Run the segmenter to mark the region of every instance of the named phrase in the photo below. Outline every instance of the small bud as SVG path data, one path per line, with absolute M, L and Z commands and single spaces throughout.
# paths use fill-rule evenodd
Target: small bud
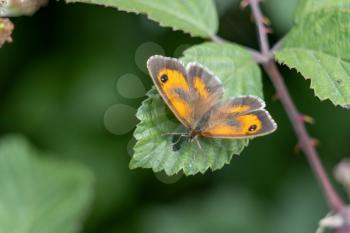
M 336 166 L 334 171 L 334 175 L 338 182 L 342 184 L 346 189 L 348 193 L 349 197 L 350 195 L 350 159 L 344 159 Z
M 338 212 L 336 213 L 330 213 L 325 217 L 321 219 L 319 223 L 319 227 L 316 232 L 317 233 L 322 233 L 326 230 L 324 229 L 329 229 L 336 230 L 336 232 L 349 232 L 350 214 L 350 210 L 349 206 L 346 206 L 343 208 Z
M 327 216 L 324 218 L 320 220 L 319 225 L 322 227 L 328 228 L 332 228 L 332 229 L 341 227 L 344 223 L 344 221 L 342 217 L 338 214 L 334 215 L 331 215 Z
M 12 38 L 11 35 L 14 28 L 14 26 L 10 20 L 8 19 L 1 19 L 0 17 L 0 49 L 4 43 L 7 42 L 12 42 Z
M 0 17 L 10 17 L 26 15 L 31 15 L 35 13 L 39 8 L 47 4 L 48 0 L 0 0 Z

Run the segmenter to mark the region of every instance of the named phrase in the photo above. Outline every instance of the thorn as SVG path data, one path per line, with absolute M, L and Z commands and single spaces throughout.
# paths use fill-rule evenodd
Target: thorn
M 300 114 L 299 115 L 297 118 L 297 121 L 303 123 L 304 123 L 304 115 Z
M 309 143 L 314 147 L 317 147 L 320 143 L 318 139 L 314 138 L 310 139 Z M 300 143 L 297 143 L 294 148 L 294 152 L 295 154 L 299 154 L 301 150 L 301 146 Z
M 242 0 L 240 4 L 241 9 L 242 9 L 246 8 L 249 4 L 249 0 Z
M 265 33 L 270 34 L 273 32 L 271 28 L 269 27 L 264 27 L 264 29 Z
M 320 143 L 318 139 L 314 138 L 313 137 L 310 141 L 311 145 L 314 147 L 320 146 L 319 145 Z
M 314 118 L 308 115 L 304 115 L 303 118 L 303 119 L 305 123 L 314 124 L 315 122 Z
M 261 20 L 263 23 L 263 24 L 267 26 L 271 25 L 271 22 L 269 18 L 265 16 L 263 16 L 262 15 Z
M 314 124 L 315 122 L 314 118 L 308 115 L 300 115 L 299 117 L 299 121 L 303 122 L 304 123 Z

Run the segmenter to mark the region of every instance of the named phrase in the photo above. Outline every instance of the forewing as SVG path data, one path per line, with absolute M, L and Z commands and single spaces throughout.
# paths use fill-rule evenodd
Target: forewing
M 193 121 L 197 123 L 203 119 L 204 114 L 208 112 L 222 97 L 224 93 L 224 89 L 220 80 L 212 73 L 206 68 L 196 63 L 188 63 L 187 68 L 188 79 L 193 93 L 193 104 L 194 108 L 193 115 Z
M 165 102 L 169 107 L 181 123 L 183 123 L 186 127 L 191 128 L 192 124 L 193 124 L 192 119 L 193 111 L 191 93 L 191 89 L 189 81 L 187 77 L 186 70 L 183 64 L 177 59 L 171 58 L 156 55 L 149 58 L 147 62 L 147 66 L 150 74 L 155 85 Z
M 220 80 L 211 72 L 206 68 L 199 64 L 195 63 L 189 63 L 187 66 L 188 79 L 193 88 L 195 92 L 200 98 L 205 99 L 219 100 L 223 96 L 224 90 L 224 89 Z
M 223 104 L 219 104 L 208 113 L 206 124 L 203 125 L 200 131 L 203 136 L 217 138 L 242 138 L 262 136 L 273 132 L 277 127 L 275 122 L 267 111 L 263 108 L 265 105 L 263 101 L 256 97 L 248 96 L 245 96 L 232 99 Z

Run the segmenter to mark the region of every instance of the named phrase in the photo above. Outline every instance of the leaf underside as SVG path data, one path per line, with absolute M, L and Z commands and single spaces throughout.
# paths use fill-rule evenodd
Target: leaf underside
M 116 8 L 123 11 L 146 14 L 149 18 L 159 23 L 161 26 L 170 27 L 176 30 L 181 30 L 194 36 L 200 36 L 198 37 L 208 38 L 216 33 L 218 28 L 218 18 L 214 1 L 212 0 L 156 0 L 148 1 L 142 0 L 66 0 L 66 2 L 78 2 L 102 5 Z
M 181 141 L 180 146 L 176 147 L 172 145 L 176 140 L 176 136 L 164 134 L 168 133 L 181 132 L 186 132 L 186 130 L 175 118 L 157 92 L 154 88 L 148 94 L 149 97 L 143 102 L 137 113 L 137 117 L 140 121 L 135 131 L 134 135 L 137 140 L 134 150 L 134 154 L 130 162 L 130 168 L 151 168 L 155 173 L 164 170 L 167 175 L 173 175 L 181 171 L 186 175 L 193 175 L 197 173 L 203 173 L 209 169 L 216 170 L 229 163 L 233 155 L 239 154 L 248 144 L 249 139 L 238 139 L 234 140 L 224 139 L 198 138 L 202 148 L 201 150 L 195 142 L 188 142 L 186 139 Z M 182 60 L 186 63 L 195 61 L 207 67 L 220 78 L 225 88 L 225 98 L 233 96 L 244 95 L 254 95 L 262 97 L 262 87 L 260 70 L 251 57 L 250 53 L 238 46 L 230 44 L 223 44 L 206 43 L 193 47 L 185 51 Z
M 84 167 L 74 164 L 64 163 L 39 157 L 37 152 L 22 137 L 16 136 L 9 136 L 1 140 L 0 145 L 0 185 L 1 189 L 0 196 L 0 232 L 43 233 L 71 233 L 80 231 L 83 217 L 86 216 L 86 212 L 92 200 L 92 177 L 90 172 Z
M 330 99 L 333 104 L 342 106 L 350 104 L 350 40 L 350 11 L 333 8 L 310 13 L 306 16 L 297 24 L 293 28 L 287 35 L 284 40 L 282 48 L 276 52 L 276 59 L 281 63 L 285 63 L 289 68 L 294 68 L 306 78 L 311 80 L 311 88 L 314 89 L 315 95 L 322 100 Z

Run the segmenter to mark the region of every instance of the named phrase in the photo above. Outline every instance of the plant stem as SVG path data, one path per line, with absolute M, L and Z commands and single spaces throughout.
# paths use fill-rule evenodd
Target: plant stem
M 265 71 L 270 78 L 276 90 L 277 95 L 283 106 L 293 126 L 295 132 L 298 138 L 299 145 L 301 149 L 305 154 L 312 169 L 320 184 L 323 189 L 326 198 L 330 208 L 338 213 L 344 206 L 343 202 L 335 191 L 329 180 L 320 160 L 319 156 L 305 127 L 304 121 L 299 117 L 301 116 L 289 94 L 288 90 L 274 60 L 270 57 L 268 61 L 262 64 Z M 258 32 L 261 54 L 264 57 L 268 57 L 271 52 L 268 42 L 267 31 L 263 23 L 263 17 L 259 5 L 259 0 L 246 0 L 250 6 L 254 17 Z
M 280 73 L 275 62 L 272 60 L 267 63 L 263 65 L 264 69 L 269 76 L 277 92 L 277 95 L 286 111 L 295 131 L 298 138 L 300 148 L 302 149 L 306 156 L 311 166 L 322 187 L 329 205 L 334 211 L 338 211 L 344 206 L 331 184 L 319 159 L 318 153 L 316 151 L 311 139 L 306 130 L 303 120 L 301 120 L 300 115 L 293 102 L 289 94 L 285 84 L 283 78 Z
M 264 56 L 258 51 L 254 49 L 248 47 L 244 47 L 252 54 L 254 60 L 258 63 L 262 63 L 267 62 L 269 58 L 268 56 Z M 226 40 L 215 34 L 210 37 L 211 41 L 215 42 L 216 43 L 223 43 L 227 42 Z
M 213 42 L 218 43 L 222 43 L 226 42 L 226 40 L 215 34 L 210 37 L 210 38 Z
M 263 16 L 260 9 L 258 1 L 260 0 L 247 0 L 252 10 L 255 21 L 257 27 L 259 39 L 261 53 L 264 55 L 268 55 L 269 51 L 269 44 L 267 36 L 266 29 L 263 23 Z

